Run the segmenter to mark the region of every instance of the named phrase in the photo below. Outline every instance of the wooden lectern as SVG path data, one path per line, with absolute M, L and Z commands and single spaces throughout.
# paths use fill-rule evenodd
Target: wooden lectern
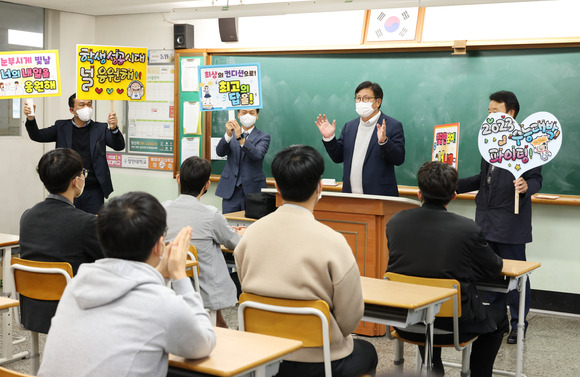
M 419 207 L 421 202 L 405 198 L 384 196 L 353 194 L 323 191 L 323 196 L 316 205 L 314 211 L 315 218 L 343 235 L 352 249 L 362 276 L 382 278 L 386 271 L 388 260 L 388 254 L 387 241 L 385 232 L 387 223 L 392 216 L 399 211 Z M 361 322 L 355 333 L 370 336 L 381 336 L 385 334 L 386 326 L 368 322 Z M 276 206 L 282 205 L 282 197 L 277 193 L 276 198 Z M 262 189 L 266 192 L 277 192 L 272 189 Z

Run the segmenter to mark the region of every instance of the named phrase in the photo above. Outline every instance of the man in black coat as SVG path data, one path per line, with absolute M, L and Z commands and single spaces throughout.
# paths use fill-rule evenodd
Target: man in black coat
M 458 280 L 461 286 L 462 317 L 459 322 L 460 340 L 480 336 L 473 344 L 471 356 L 471 377 L 491 377 L 496 355 L 501 345 L 504 332 L 507 327 L 507 315 L 501 306 L 483 305 L 475 285 L 476 281 L 500 279 L 503 262 L 488 245 L 480 229 L 473 220 L 447 211 L 447 205 L 456 195 L 458 176 L 457 172 L 453 167 L 439 162 L 427 162 L 419 170 L 418 175 L 419 197 L 423 203 L 421 207 L 400 212 L 393 216 L 387 225 L 386 232 L 388 240 L 389 258 L 387 271 L 408 275 L 431 278 L 449 278 Z M 434 372 L 443 372 L 440 348 L 434 348 L 433 366 Z M 453 330 L 451 318 L 436 318 L 435 327 L 447 330 Z M 401 332 L 406 337 L 413 337 L 412 333 Z
M 41 157 L 37 169 L 40 179 L 50 194 L 46 199 L 23 213 L 20 222 L 20 258 L 38 261 L 70 263 L 75 275 L 81 263 L 91 263 L 103 256 L 97 237 L 97 217 L 74 207 L 73 200 L 83 193 L 86 175 L 81 157 L 75 150 L 62 148 L 50 151 Z M 55 313 L 59 301 L 44 301 L 34 300 L 21 295 L 21 322 L 26 329 L 46 334 L 50 327 L 51 320 Z
M 24 107 L 24 114 L 28 117 L 25 126 L 31 140 L 39 142 L 56 142 L 56 148 L 70 148 L 78 152 L 82 159 L 84 167 L 89 171 L 86 180 L 85 193 L 82 198 L 75 199 L 74 203 L 76 207 L 95 215 L 113 190 L 111 176 L 106 157 L 106 146 L 110 147 L 117 151 L 125 149 L 125 140 L 117 125 L 118 121 L 115 113 L 110 113 L 106 123 L 96 122 L 91 120 L 93 113 L 93 100 L 78 100 L 75 93 L 69 97 L 69 110 L 73 115 L 73 119 L 57 120 L 54 125 L 43 129 L 39 129 L 34 115 L 30 115 L 32 110 L 26 103 Z

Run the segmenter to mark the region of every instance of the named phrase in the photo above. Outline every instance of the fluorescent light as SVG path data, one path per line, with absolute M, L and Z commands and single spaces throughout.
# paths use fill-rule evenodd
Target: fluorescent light
M 43 33 L 30 32 L 11 29 L 8 29 L 8 43 L 12 45 L 27 46 L 32 47 L 43 48 Z

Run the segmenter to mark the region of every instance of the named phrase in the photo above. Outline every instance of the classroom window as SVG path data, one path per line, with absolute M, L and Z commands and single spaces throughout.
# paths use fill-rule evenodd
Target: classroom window
M 2 2 L 0 2 L 0 51 L 17 51 L 40 50 L 44 49 L 44 9 L 40 8 Z M 24 102 L 20 99 L 0 99 L 0 136 L 21 136 L 23 125 L 23 114 L 22 107 Z

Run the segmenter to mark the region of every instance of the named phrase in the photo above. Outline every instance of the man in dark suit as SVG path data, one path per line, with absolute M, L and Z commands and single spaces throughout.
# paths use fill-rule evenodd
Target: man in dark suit
M 39 176 L 45 187 L 50 193 L 45 200 L 24 212 L 20 221 L 20 254 L 23 259 L 52 262 L 70 262 L 75 275 L 81 263 L 89 263 L 103 257 L 97 238 L 97 217 L 74 207 L 73 200 L 82 194 L 85 186 L 86 174 L 80 154 L 71 149 L 59 148 L 48 152 L 41 157 L 37 169 Z M 20 295 L 21 305 L 21 322 L 26 329 L 37 332 L 47 333 L 50 327 L 51 319 L 55 314 L 58 301 L 38 301 Z
M 457 193 L 479 190 L 475 198 L 476 208 L 475 222 L 481 227 L 485 238 L 495 252 L 503 259 L 526 260 L 526 243 L 532 242 L 532 207 L 531 196 L 541 190 L 543 178 L 541 172 L 541 166 L 529 170 L 516 180 L 510 172 L 504 169 L 496 168 L 482 158 L 480 172 L 476 175 L 459 179 Z M 499 293 L 487 293 L 490 303 L 509 305 L 511 317 L 511 329 L 506 343 L 513 344 L 517 343 L 517 325 L 519 317 L 519 292 L 513 290 L 507 294 Z M 499 112 L 506 113 L 515 119 L 518 114 L 520 107 L 517 98 L 513 92 L 503 90 L 491 94 L 488 110 L 489 114 Z M 527 278 L 525 292 L 525 309 L 524 314 L 525 330 L 529 323 L 525 318 L 530 310 L 531 295 L 530 280 Z M 519 194 L 519 214 L 514 213 L 516 190 Z
M 25 103 L 24 114 L 28 117 L 25 125 L 30 138 L 34 141 L 41 142 L 56 142 L 56 148 L 70 148 L 78 152 L 81 156 L 84 166 L 89 171 L 86 180 L 86 187 L 82 198 L 76 198 L 74 203 L 76 207 L 95 215 L 113 190 L 110 172 L 106 157 L 106 147 L 108 146 L 116 150 L 123 150 L 125 146 L 125 140 L 117 125 L 118 121 L 115 113 L 109 113 L 107 123 L 95 122 L 91 120 L 93 112 L 92 100 L 82 100 L 76 99 L 76 94 L 72 94 L 68 100 L 70 111 L 73 115 L 72 120 L 57 120 L 53 126 L 43 129 L 39 129 L 34 115 L 30 115 L 32 109 Z
M 222 205 L 222 212 L 227 213 L 244 210 L 246 194 L 259 192 L 267 186 L 262 167 L 264 157 L 268 150 L 270 142 L 270 135 L 257 129 L 255 123 L 259 116 L 259 109 L 245 109 L 238 111 L 238 116 L 242 124 L 241 128 L 235 119 L 228 121 L 225 126 L 226 132 L 219 142 L 216 148 L 216 154 L 222 157 L 227 155 L 227 161 L 220 178 L 216 191 L 216 195 L 223 198 Z
M 394 167 L 403 164 L 405 157 L 405 141 L 403 129 L 401 122 L 380 112 L 383 96 L 383 91 L 379 84 L 366 81 L 358 86 L 355 91 L 355 100 L 356 110 L 360 117 L 346 123 L 343 128 L 339 139 L 335 138 L 336 120 L 330 123 L 325 115 L 319 114 L 315 123 L 322 134 L 325 147 L 332 160 L 336 163 L 344 163 L 343 170 L 343 192 L 393 196 L 398 196 L 398 189 Z
M 503 263 L 487 243 L 480 229 L 473 220 L 447 211 L 447 204 L 455 198 L 458 179 L 457 171 L 452 167 L 440 162 L 427 162 L 419 170 L 418 175 L 419 197 L 423 204 L 417 208 L 400 212 L 394 215 L 387 224 L 386 233 L 388 240 L 389 257 L 387 271 L 408 275 L 432 278 L 450 278 L 458 280 L 461 286 L 462 315 L 459 322 L 460 341 L 479 336 L 473 344 L 471 356 L 471 377 L 491 377 L 496 355 L 501 345 L 504 332 L 508 325 L 506 312 L 501 306 L 483 305 L 475 285 L 476 281 L 499 279 Z M 434 348 L 433 367 L 435 373 L 444 374 L 440 348 Z M 436 318 L 435 327 L 446 330 L 453 330 L 451 318 Z M 418 336 L 424 340 L 424 334 L 401 331 L 403 337 L 412 339 Z M 436 344 L 438 335 L 434 335 Z

